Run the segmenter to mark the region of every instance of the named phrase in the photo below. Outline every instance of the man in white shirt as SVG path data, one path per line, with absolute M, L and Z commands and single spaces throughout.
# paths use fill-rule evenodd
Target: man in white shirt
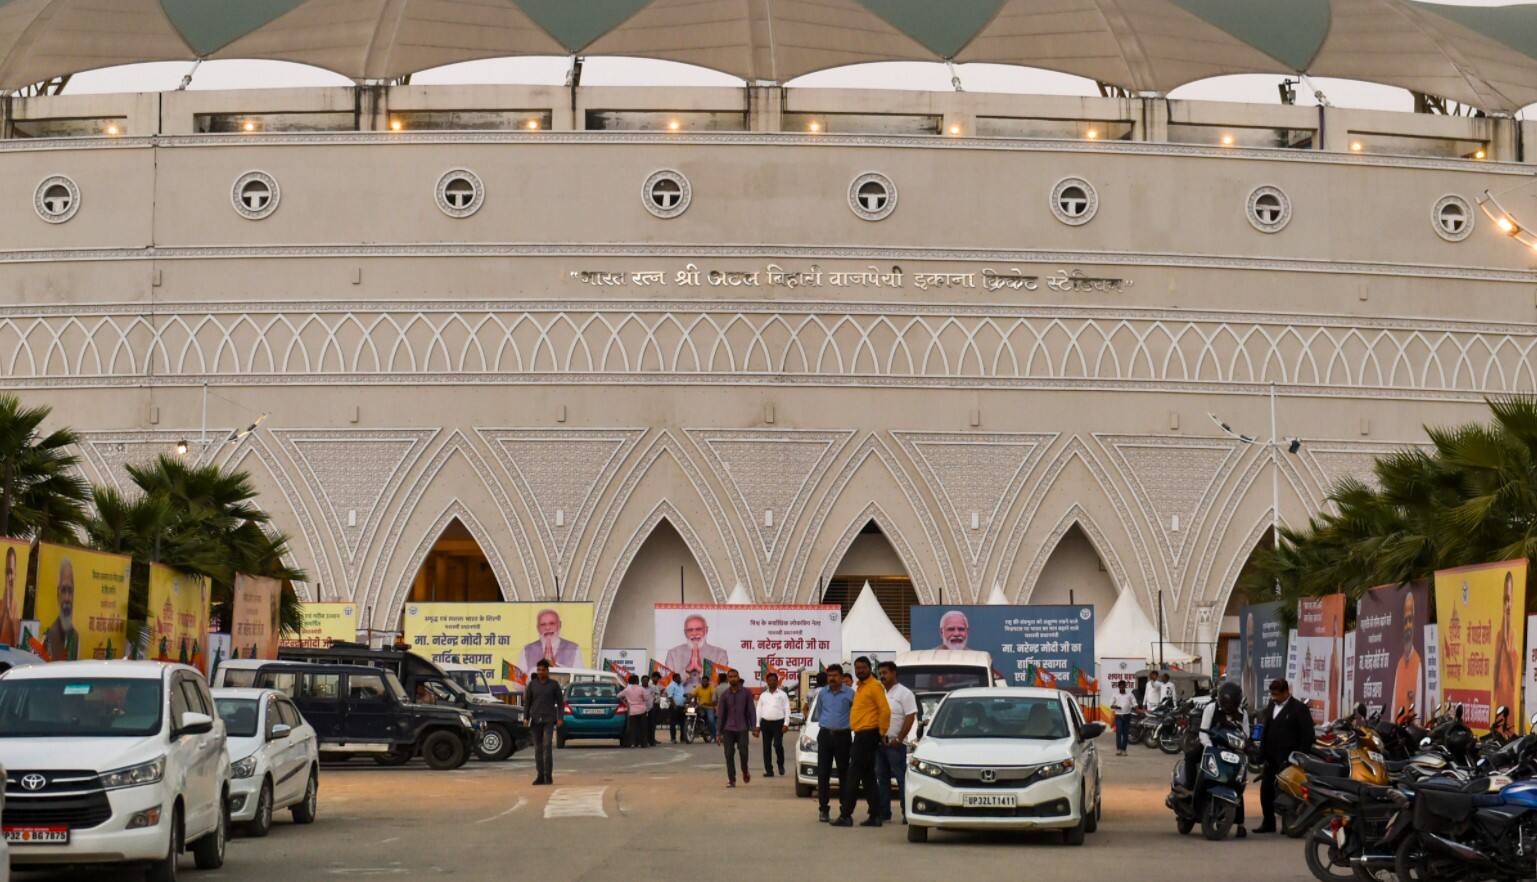
M 883 742 L 877 754 L 876 776 L 878 793 L 877 805 L 885 810 L 883 820 L 891 820 L 891 781 L 895 777 L 901 784 L 899 798 L 903 807 L 904 824 L 906 823 L 905 802 L 905 779 L 907 768 L 907 754 L 906 739 L 917 721 L 918 705 L 912 690 L 897 681 L 897 666 L 892 661 L 882 661 L 879 666 L 880 679 L 886 690 L 887 703 L 891 710 L 889 727 L 883 735 Z
M 1174 686 L 1169 680 L 1168 674 L 1164 673 L 1155 678 L 1150 677 L 1146 685 L 1144 695 L 1144 705 L 1149 711 L 1153 711 L 1166 700 L 1174 698 L 1175 692 Z
M 1128 691 L 1126 680 L 1117 681 L 1117 690 L 1111 697 L 1110 705 L 1114 713 L 1116 736 L 1116 755 L 1125 757 L 1129 744 L 1129 733 L 1132 716 L 1137 704 L 1135 697 Z
M 758 725 L 754 731 L 754 735 L 761 735 L 763 743 L 764 778 L 773 778 L 775 773 L 771 759 L 777 759 L 778 774 L 784 776 L 784 759 L 783 736 L 789 713 L 789 702 L 787 693 L 779 687 L 779 678 L 777 673 L 770 671 L 765 675 L 765 688 L 759 695 L 756 707 Z

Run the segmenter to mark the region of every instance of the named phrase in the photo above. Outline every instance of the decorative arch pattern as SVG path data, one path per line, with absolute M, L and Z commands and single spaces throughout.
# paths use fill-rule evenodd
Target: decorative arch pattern
M 808 585 L 806 591 L 813 596 L 802 598 L 809 602 L 821 603 L 821 596 L 815 596 L 817 590 L 828 583 L 865 525 L 874 522 L 892 545 L 908 574 L 920 602 L 927 603 L 939 603 L 939 593 L 930 586 L 921 569 L 913 565 L 917 559 L 910 544 L 893 521 L 877 503 L 871 502 L 850 523 L 840 536 L 820 570 L 815 585 Z
M 1109 570 L 1118 592 L 1135 589 L 1129 580 L 1127 572 L 1114 547 L 1098 524 L 1085 508 L 1075 503 L 1067 509 L 1049 534 L 1026 572 L 1018 602 L 1027 603 L 1034 593 L 1040 576 L 1052 554 L 1056 551 L 1063 538 L 1075 524 L 1083 531 L 1099 556 Z
M 403 606 L 409 594 L 412 581 L 424 563 L 433 545 L 452 521 L 459 520 L 465 527 L 480 548 L 497 579 L 504 600 L 517 600 L 516 596 L 508 593 L 512 585 L 511 575 L 499 550 L 490 539 L 490 534 L 467 506 L 456 497 L 446 506 L 425 531 L 413 552 L 407 559 L 409 565 L 398 577 L 396 585 L 384 603 L 374 603 L 369 613 L 371 626 L 387 629 L 394 627 L 396 614 Z
M 596 645 L 601 646 L 609 612 L 621 583 L 642 546 L 663 520 L 667 521 L 678 533 L 700 567 L 713 600 L 718 603 L 725 603 L 729 594 L 721 582 L 717 568 L 705 545 L 691 526 L 671 502 L 663 500 L 658 502 L 647 517 L 632 534 L 610 572 L 595 605 Z

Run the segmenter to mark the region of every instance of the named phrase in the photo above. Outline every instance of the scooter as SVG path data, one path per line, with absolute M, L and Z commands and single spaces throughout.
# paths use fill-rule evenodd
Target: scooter
M 1185 836 L 1199 823 L 1205 838 L 1211 842 L 1225 839 L 1235 822 L 1242 803 L 1247 761 L 1245 753 L 1248 741 L 1243 732 L 1230 728 L 1206 730 L 1212 744 L 1203 750 L 1195 782 L 1186 782 L 1186 764 L 1182 759 L 1175 767 L 1166 806 L 1175 813 L 1177 831 Z

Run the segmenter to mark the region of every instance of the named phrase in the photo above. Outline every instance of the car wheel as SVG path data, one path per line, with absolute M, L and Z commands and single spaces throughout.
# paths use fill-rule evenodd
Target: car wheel
M 414 752 L 411 748 L 395 748 L 387 753 L 375 755 L 373 760 L 378 764 L 384 766 L 399 766 L 407 764 L 413 758 Z
M 1084 844 L 1087 830 L 1087 816 L 1080 811 L 1080 818 L 1078 824 L 1063 831 L 1063 843 L 1069 846 L 1080 846 Z
M 490 761 L 502 761 L 512 754 L 513 746 L 513 741 L 507 729 L 499 725 L 490 725 L 483 731 L 476 747 L 476 754 L 481 760 Z
M 253 820 L 247 823 L 244 830 L 245 834 L 255 838 L 261 838 L 267 836 L 270 831 L 273 820 L 273 795 L 271 782 L 269 778 L 263 782 L 258 798 L 257 808 Z
M 808 798 L 812 796 L 814 792 L 813 785 L 796 782 L 795 787 L 795 793 L 798 798 Z
M 180 854 L 184 851 L 183 830 L 181 809 L 178 805 L 173 811 L 170 822 L 169 831 L 168 856 L 163 859 L 155 862 L 148 867 L 145 876 L 147 882 L 176 882 L 178 875 L 178 862 Z
M 1091 809 L 1087 811 L 1084 820 L 1084 831 L 1091 834 L 1097 832 L 1100 818 L 1100 804 L 1097 796 L 1094 804 Z
M 224 865 L 227 836 L 228 818 L 227 802 L 228 794 L 222 794 L 216 829 L 195 842 L 193 848 L 196 868 L 205 870 L 218 869 Z
M 422 744 L 421 752 L 429 768 L 436 770 L 450 770 L 458 768 L 464 764 L 467 759 L 467 752 L 463 740 L 454 733 L 440 730 L 429 734 Z
M 306 791 L 303 800 L 290 808 L 291 814 L 295 824 L 310 824 L 314 822 L 318 813 L 318 774 L 313 768 L 310 773 Z
M 909 824 L 907 828 L 907 840 L 911 843 L 924 843 L 928 841 L 928 836 L 929 832 L 927 827 L 917 825 Z

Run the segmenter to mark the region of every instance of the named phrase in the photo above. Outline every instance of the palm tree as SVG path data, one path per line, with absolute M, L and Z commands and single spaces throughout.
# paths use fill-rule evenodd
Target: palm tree
M 79 458 L 69 450 L 80 440 L 70 429 L 57 429 L 44 435 L 40 428 L 52 411 L 47 406 L 23 407 L 18 397 L 0 393 L 0 535 L 32 536 L 45 533 L 61 537 L 68 536 L 83 519 L 87 487 L 75 470 Z

